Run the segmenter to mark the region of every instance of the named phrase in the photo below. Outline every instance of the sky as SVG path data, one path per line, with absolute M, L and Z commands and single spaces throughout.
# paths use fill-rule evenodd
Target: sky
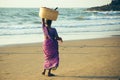
M 72 7 L 70 8 L 75 7 L 83 8 L 86 7 L 91 7 L 105 5 L 110 3 L 112 1 L 110 0 L 0 0 L 0 7 L 17 7 L 15 8 L 19 7 L 20 9 L 20 7 L 25 8 L 32 8 L 47 7 L 52 7 L 50 8 L 54 7 L 58 7 L 65 8 Z

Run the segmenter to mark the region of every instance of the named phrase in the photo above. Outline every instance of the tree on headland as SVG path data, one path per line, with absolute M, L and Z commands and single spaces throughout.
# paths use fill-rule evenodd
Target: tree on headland
M 112 0 L 111 4 L 109 5 L 120 5 L 120 0 Z
M 88 10 L 95 11 L 93 10 L 98 11 L 120 11 L 120 0 L 112 0 L 112 2 L 110 4 L 101 6 L 93 7 L 86 9 Z

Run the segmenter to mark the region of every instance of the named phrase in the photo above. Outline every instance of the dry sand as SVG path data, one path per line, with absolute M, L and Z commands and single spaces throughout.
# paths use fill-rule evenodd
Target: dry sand
M 68 41 L 63 42 L 65 43 L 60 43 L 60 64 L 59 68 L 55 71 L 52 72 L 56 74 L 56 76 L 54 77 L 49 77 L 41 75 L 41 73 L 43 69 L 43 63 L 44 59 L 42 50 L 41 43 L 31 44 L 17 45 L 0 47 L 0 80 L 119 80 L 120 76 L 120 39 L 119 35 L 114 37 L 99 39 L 82 40 Z

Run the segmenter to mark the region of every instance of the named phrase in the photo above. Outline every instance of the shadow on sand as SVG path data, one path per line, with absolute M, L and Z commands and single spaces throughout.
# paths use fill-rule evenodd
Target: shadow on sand
M 120 80 L 120 76 L 64 76 L 56 75 L 56 77 L 62 77 L 71 78 L 69 77 L 74 78 L 83 78 L 96 79 L 116 79 Z

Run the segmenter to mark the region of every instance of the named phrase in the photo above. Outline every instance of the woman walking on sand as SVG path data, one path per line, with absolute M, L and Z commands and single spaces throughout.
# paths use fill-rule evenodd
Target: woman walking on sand
M 59 56 L 58 45 L 58 41 L 61 41 L 62 43 L 62 38 L 59 37 L 57 32 L 56 29 L 51 27 L 52 21 L 53 20 L 45 20 L 43 17 L 42 20 L 42 25 L 45 41 L 44 39 L 43 45 L 43 49 L 45 60 L 44 65 L 44 69 L 42 73 L 42 75 L 45 75 L 46 70 L 48 70 L 48 76 L 55 76 L 55 75 L 51 73 L 51 69 L 52 70 L 55 69 L 53 70 L 57 69 L 57 68 L 59 64 Z

